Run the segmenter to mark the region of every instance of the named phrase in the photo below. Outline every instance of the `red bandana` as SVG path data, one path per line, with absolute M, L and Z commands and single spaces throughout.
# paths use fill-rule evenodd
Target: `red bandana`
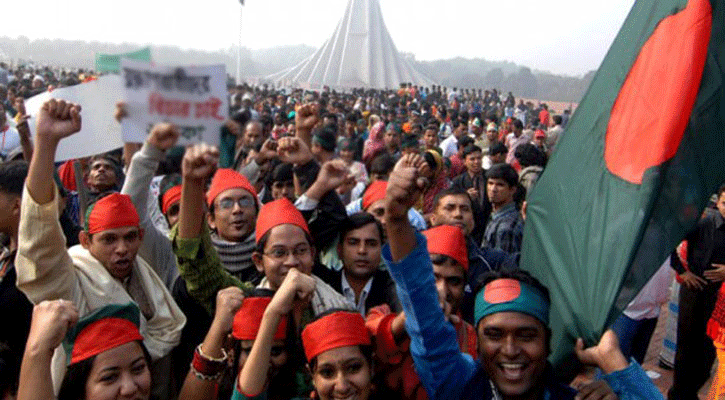
M 385 198 L 386 191 L 387 187 L 387 182 L 378 180 L 369 185 L 364 194 L 362 204 L 364 211 L 374 203 Z
M 363 317 L 358 312 L 351 312 L 341 311 L 328 315 L 313 322 L 307 325 L 301 335 L 306 357 L 309 361 L 326 351 L 342 347 L 361 345 L 371 345 L 370 335 L 366 327 Z
M 247 178 L 231 169 L 219 169 L 215 174 L 206 195 L 207 204 L 210 208 L 215 198 L 224 191 L 235 188 L 240 188 L 251 193 L 256 201 L 257 195 L 256 191 Z
M 448 256 L 460 264 L 467 272 L 469 267 L 466 242 L 461 228 L 449 225 L 441 225 L 425 231 L 423 233 L 427 240 L 427 247 L 429 254 L 438 254 Z
M 244 299 L 241 307 L 237 312 L 234 318 L 233 325 L 232 334 L 235 339 L 242 340 L 255 340 L 257 336 L 266 307 L 268 306 L 272 299 L 271 297 L 249 297 Z M 283 317 L 280 321 L 277 330 L 274 335 L 274 340 L 282 340 L 286 338 L 287 318 Z
M 170 207 L 181 199 L 181 184 L 176 186 L 172 187 L 165 192 L 162 197 L 162 213 L 165 215 Z
M 87 216 L 86 225 L 86 230 L 88 234 L 93 234 L 107 230 L 123 227 L 139 227 L 139 216 L 129 196 L 118 193 L 114 193 L 104 197 L 93 204 Z
M 291 224 L 299 227 L 309 235 L 309 228 L 304 218 L 298 209 L 286 198 L 282 198 L 265 204 L 260 210 L 258 216 L 256 224 L 256 242 L 259 243 L 263 236 L 274 227 L 283 224 Z

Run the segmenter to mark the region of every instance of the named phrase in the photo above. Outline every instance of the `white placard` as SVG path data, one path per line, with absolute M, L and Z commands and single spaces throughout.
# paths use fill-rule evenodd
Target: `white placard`
M 123 99 L 120 75 L 109 75 L 90 82 L 42 93 L 31 98 L 26 101 L 26 111 L 31 117 L 29 122 L 32 135 L 34 133 L 36 116 L 43 103 L 51 98 L 66 100 L 81 105 L 82 127 L 80 132 L 60 141 L 56 155 L 56 161 L 85 157 L 109 151 L 123 146 L 120 124 L 114 120 L 115 104 Z
M 218 146 L 220 135 L 220 130 L 228 115 L 228 106 L 225 65 L 201 66 L 157 66 L 129 59 L 122 59 L 121 64 L 122 83 L 125 94 L 124 100 L 127 104 L 128 117 L 122 123 L 124 140 L 128 142 L 142 142 L 153 125 L 159 122 L 172 122 L 180 129 L 179 145 L 202 142 Z

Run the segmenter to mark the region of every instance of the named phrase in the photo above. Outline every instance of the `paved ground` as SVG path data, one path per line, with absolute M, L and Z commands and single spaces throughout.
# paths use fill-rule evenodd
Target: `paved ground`
M 659 366 L 659 355 L 662 348 L 663 339 L 665 335 L 665 329 L 667 318 L 668 307 L 664 306 L 661 313 L 655 333 L 653 335 L 643 366 L 646 371 L 652 371 L 661 375 L 653 381 L 666 398 L 666 394 L 671 385 L 672 381 L 673 371 L 664 369 Z M 705 400 L 709 389 L 710 383 L 708 382 L 700 392 L 700 399 Z

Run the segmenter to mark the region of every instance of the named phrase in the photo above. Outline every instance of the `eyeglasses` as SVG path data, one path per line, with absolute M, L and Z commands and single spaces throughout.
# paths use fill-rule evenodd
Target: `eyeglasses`
M 247 197 L 241 197 L 243 198 L 236 199 L 224 198 L 219 201 L 219 208 L 226 210 L 232 209 L 236 203 L 241 208 L 249 208 L 253 207 L 255 203 L 253 198 Z
M 294 257 L 299 258 L 305 257 L 310 254 L 311 250 L 310 246 L 305 244 L 300 244 L 293 249 L 289 249 L 281 246 L 277 247 L 274 247 L 269 251 L 262 254 L 266 255 L 271 258 L 279 261 L 287 259 L 291 253 Z

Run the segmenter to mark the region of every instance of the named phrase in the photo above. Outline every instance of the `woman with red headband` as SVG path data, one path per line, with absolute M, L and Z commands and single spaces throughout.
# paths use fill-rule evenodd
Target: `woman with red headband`
M 256 289 L 245 297 L 241 289 L 232 286 L 220 291 L 217 296 L 216 313 L 210 329 L 203 343 L 196 349 L 190 370 L 180 395 L 183 400 L 209 400 L 209 393 L 219 393 L 218 399 L 228 399 L 227 393 L 232 386 L 224 387 L 224 378 L 218 391 L 217 383 L 228 368 L 228 353 L 224 346 L 229 332 L 235 341 L 232 347 L 238 359 L 232 375 L 236 383 L 231 396 L 232 400 L 259 399 L 288 399 L 308 391 L 305 385 L 296 385 L 295 375 L 302 363 L 293 363 L 294 342 L 288 339 L 288 316 L 295 304 L 307 305 L 315 290 L 315 279 L 294 269 L 288 272 L 280 288 L 275 292 L 263 289 Z
M 318 319 L 306 326 L 302 333 L 302 340 L 315 391 L 313 398 L 318 398 L 322 400 L 346 398 L 365 400 L 372 397 L 373 387 L 373 372 L 371 339 L 362 316 L 358 312 L 350 311 L 332 311 L 322 314 Z
M 61 400 L 109 400 L 124 399 L 145 400 L 150 398 L 151 390 L 150 356 L 143 343 L 143 339 L 139 331 L 140 309 L 133 303 L 122 305 L 113 304 L 101 308 L 79 320 L 79 312 L 72 302 L 66 300 L 42 301 L 34 307 L 31 329 L 22 363 L 18 396 L 19 400 L 42 400 L 54 398 L 51 382 L 51 359 L 55 348 L 62 344 L 66 352 L 67 369 L 57 398 Z

